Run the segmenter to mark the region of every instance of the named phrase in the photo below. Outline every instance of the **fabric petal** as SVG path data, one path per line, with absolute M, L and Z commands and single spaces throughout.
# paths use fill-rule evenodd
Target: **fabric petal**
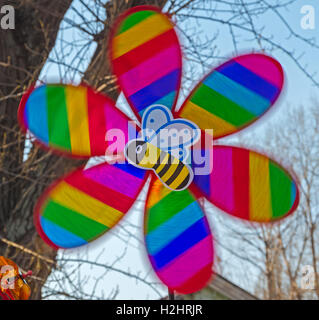
M 113 70 L 118 79 L 119 84 L 127 100 L 138 118 L 142 116 L 147 107 L 151 105 L 158 104 L 164 105 L 171 110 L 174 107 L 177 99 L 181 81 L 182 57 L 180 45 L 172 23 L 167 15 L 163 14 L 158 8 L 150 6 L 138 6 L 129 10 L 118 19 L 113 30 L 113 34 L 110 45 L 111 49 L 110 54 Z
M 158 179 L 152 181 L 146 203 L 144 227 L 145 235 L 145 242 L 150 261 L 155 272 L 159 278 L 170 290 L 185 294 L 194 292 L 203 288 L 211 280 L 214 254 L 213 245 L 213 240 L 209 225 L 202 208 L 194 195 L 190 190 L 185 190 L 176 192 L 169 189 L 162 185 Z
M 56 182 L 44 192 L 35 209 L 35 218 L 37 229 L 42 238 L 50 245 L 55 248 L 71 248 L 84 245 L 99 237 L 116 225 L 122 219 L 132 206 L 145 183 L 147 176 L 146 171 L 137 168 L 127 163 L 119 164 L 113 164 L 104 163 L 85 169 L 80 168 Z
M 283 87 L 284 77 L 283 70 L 279 62 L 272 58 L 263 54 L 249 54 L 236 57 L 224 63 L 209 73 L 193 90 L 185 101 L 176 115 L 194 122 L 202 129 L 213 129 L 214 140 L 232 134 L 250 125 L 264 115 L 274 104 L 278 98 Z
M 259 222 L 269 222 L 276 221 L 285 217 L 294 212 L 298 205 L 299 201 L 299 194 L 297 182 L 289 172 L 276 162 L 267 156 L 248 149 L 230 146 L 217 145 L 209 152 L 213 157 L 213 164 L 211 174 L 200 174 L 195 171 L 193 185 L 213 204 L 220 209 L 231 215 L 248 221 Z
M 116 108 L 114 102 L 103 94 L 95 92 L 92 88 L 82 85 L 76 86 L 72 85 L 52 84 L 46 84 L 35 88 L 31 88 L 22 98 L 18 113 L 20 125 L 26 130 L 30 131 L 41 145 L 68 156 L 88 158 L 94 156 L 100 156 L 108 153 L 109 148 L 113 150 L 113 155 L 117 152 L 122 152 L 128 140 L 136 135 L 136 128 L 126 115 Z M 116 143 L 113 141 L 116 137 Z

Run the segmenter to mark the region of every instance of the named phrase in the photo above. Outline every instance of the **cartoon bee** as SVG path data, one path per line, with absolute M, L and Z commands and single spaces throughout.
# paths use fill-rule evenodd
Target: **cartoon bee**
M 190 121 L 183 119 L 173 119 L 171 111 L 164 106 L 160 105 L 155 105 L 148 108 L 144 113 L 142 120 L 142 138 L 132 140 L 128 142 L 125 148 L 125 156 L 128 161 L 135 166 L 146 169 L 153 170 L 167 188 L 178 191 L 186 189 L 192 181 L 194 176 L 193 171 L 188 164 L 190 161 L 190 147 L 197 142 L 200 136 L 198 127 Z

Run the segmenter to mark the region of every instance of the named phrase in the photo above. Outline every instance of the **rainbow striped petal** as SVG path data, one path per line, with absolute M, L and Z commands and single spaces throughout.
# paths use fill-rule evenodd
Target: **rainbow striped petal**
M 85 170 L 79 168 L 61 180 L 57 182 L 46 191 L 38 203 L 35 210 L 37 228 L 40 235 L 47 243 L 55 248 L 71 248 L 80 246 L 92 241 L 103 234 L 117 224 L 122 217 L 127 213 L 135 201 L 146 180 L 146 171 L 137 168 L 127 163 L 110 165 L 111 164 L 103 163 Z
M 299 193 L 297 184 L 289 173 L 277 163 L 266 156 L 253 151 L 241 148 L 228 146 L 215 145 L 213 151 L 213 172 L 209 175 L 195 175 L 194 180 L 194 184 L 209 201 L 222 210 L 236 217 L 250 221 L 261 222 L 266 222 L 275 221 L 285 217 L 290 214 L 297 208 L 299 200 Z
M 157 275 L 164 284 L 171 290 L 186 294 L 194 292 L 199 290 L 205 286 L 211 278 L 214 254 L 213 247 L 213 241 L 209 225 L 203 211 L 192 193 L 188 189 L 176 192 L 166 188 L 157 178 L 151 185 L 147 200 L 145 216 L 145 241 L 150 261 Z
M 214 129 L 214 139 L 223 137 L 236 132 L 240 130 L 254 122 L 264 114 L 275 102 L 279 96 L 283 86 L 284 77 L 281 65 L 274 59 L 268 56 L 261 54 L 248 54 L 232 59 L 218 67 L 206 76 L 194 89 L 184 103 L 177 115 L 190 120 L 197 124 L 202 129 Z
M 154 104 L 162 104 L 169 108 L 173 108 L 178 95 L 181 80 L 182 58 L 180 45 L 174 29 L 174 25 L 165 14 L 161 13 L 158 8 L 147 6 L 139 6 L 130 10 L 120 17 L 113 30 L 113 37 L 111 43 L 111 58 L 114 72 L 118 79 L 121 88 L 136 115 L 141 116 L 147 107 Z
M 88 87 L 83 85 L 78 86 L 57 84 L 46 84 L 30 90 L 26 94 L 21 102 L 18 115 L 21 125 L 26 129 L 30 130 L 40 143 L 45 146 L 68 155 L 83 157 L 100 156 L 105 154 L 108 148 L 113 142 L 114 129 L 121 133 L 120 137 L 122 141 L 117 144 L 117 150 L 112 152 L 122 152 L 128 139 L 129 131 L 131 132 L 129 125 L 129 118 L 116 108 L 112 100 Z M 106 138 L 108 132 L 110 134 L 109 143 Z

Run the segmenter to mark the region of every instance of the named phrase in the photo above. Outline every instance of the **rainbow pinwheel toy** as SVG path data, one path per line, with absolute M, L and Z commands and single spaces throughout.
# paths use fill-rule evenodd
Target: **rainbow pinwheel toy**
M 145 243 L 151 265 L 159 279 L 172 291 L 190 293 L 201 289 L 211 280 L 214 256 L 213 239 L 207 219 L 199 199 L 205 198 L 218 208 L 235 217 L 252 222 L 273 222 L 288 216 L 298 207 L 299 195 L 296 179 L 276 162 L 265 155 L 243 148 L 203 142 L 203 138 L 212 137 L 211 141 L 233 134 L 253 123 L 274 105 L 282 90 L 284 78 L 281 65 L 274 59 L 263 54 L 249 54 L 236 57 L 215 68 L 195 87 L 178 111 L 175 107 L 181 83 L 182 67 L 182 57 L 180 45 L 172 21 L 156 7 L 140 6 L 130 10 L 120 17 L 114 27 L 110 44 L 111 63 L 120 87 L 133 111 L 141 123 L 141 130 L 123 113 L 117 108 L 112 100 L 85 85 L 48 84 L 30 88 L 23 98 L 19 108 L 19 120 L 24 130 L 28 130 L 41 145 L 68 156 L 88 158 L 108 154 L 124 155 L 121 161 L 104 162 L 89 168 L 79 168 L 56 182 L 44 192 L 35 209 L 35 219 L 38 232 L 45 241 L 54 248 L 72 248 L 84 245 L 98 238 L 117 224 L 131 208 L 146 182 L 151 180 L 145 206 Z

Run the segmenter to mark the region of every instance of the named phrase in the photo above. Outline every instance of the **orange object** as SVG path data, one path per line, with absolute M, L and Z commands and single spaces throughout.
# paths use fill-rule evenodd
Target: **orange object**
M 7 300 L 28 300 L 31 293 L 31 289 L 25 280 L 25 277 L 29 276 L 33 273 L 30 271 L 26 274 L 21 273 L 18 266 L 11 260 L 0 256 L 0 299 Z

